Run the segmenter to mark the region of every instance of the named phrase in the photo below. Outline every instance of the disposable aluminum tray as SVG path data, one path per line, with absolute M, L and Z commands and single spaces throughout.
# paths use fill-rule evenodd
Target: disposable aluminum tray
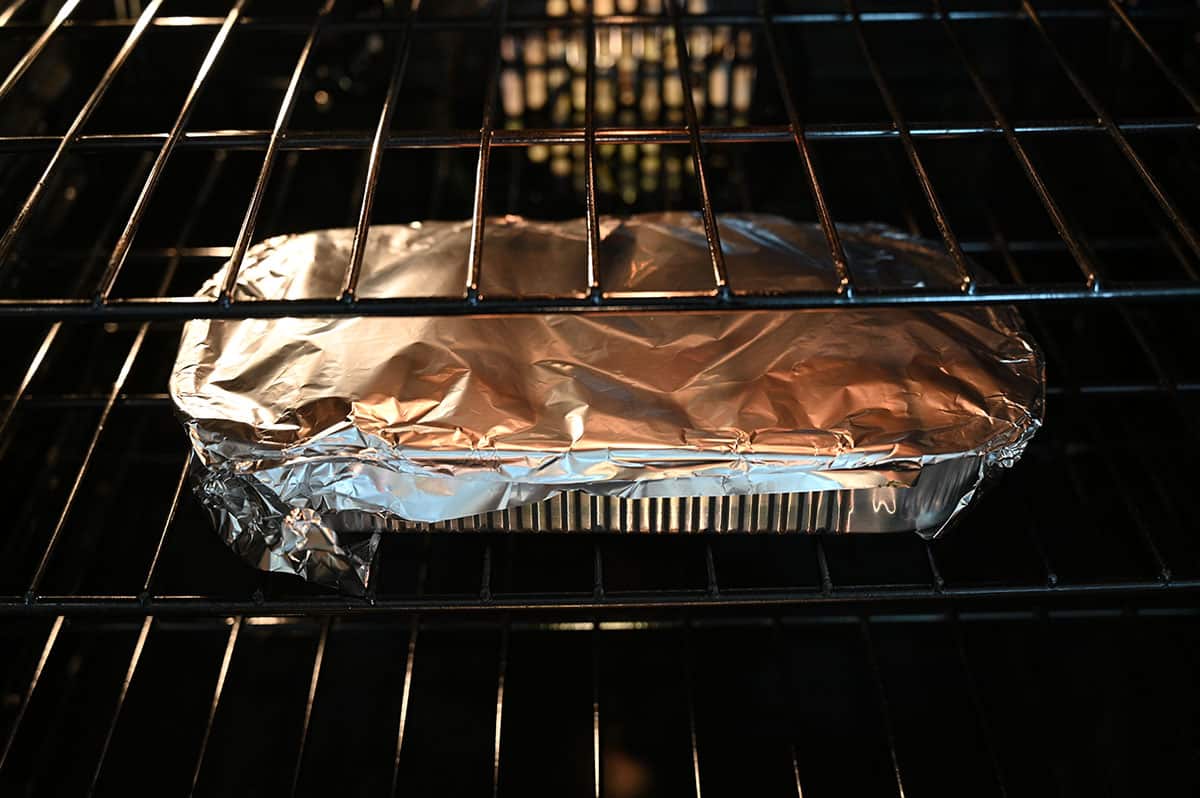
M 666 532 L 913 532 L 932 537 L 947 528 L 997 470 L 1013 465 L 1040 423 L 1044 401 L 1043 364 L 1038 350 L 1011 307 L 970 306 L 951 309 L 898 308 L 401 318 L 378 317 L 193 320 L 186 324 L 170 388 L 201 466 L 196 490 L 224 540 L 252 564 L 360 593 L 367 587 L 380 534 L 419 529 Z M 610 293 L 703 290 L 712 283 L 705 235 L 697 215 L 665 213 L 602 221 L 600 283 Z M 508 217 L 487 222 L 481 288 L 485 296 L 569 295 L 578 290 L 587 246 L 583 221 L 546 223 Z M 828 291 L 835 275 L 821 229 L 762 214 L 720 217 L 729 280 L 737 291 Z M 447 296 L 462 292 L 470 223 L 429 222 L 370 228 L 359 296 Z M 337 229 L 274 238 L 251 248 L 240 272 L 234 301 L 336 297 L 349 259 L 353 230 Z M 941 249 L 879 225 L 839 227 L 858 290 L 953 284 L 957 273 Z M 224 269 L 199 294 L 215 298 Z

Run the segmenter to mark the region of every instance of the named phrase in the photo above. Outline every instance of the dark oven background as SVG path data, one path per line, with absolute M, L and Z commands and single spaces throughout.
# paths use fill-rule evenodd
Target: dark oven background
M 0 794 L 489 794 L 1078 795 L 1197 788 L 1196 588 L 1200 585 L 1200 551 L 1190 501 L 1200 385 L 1197 216 L 1200 14 L 1192 2 L 954 2 L 687 2 L 674 14 L 660 1 L 431 2 L 411 17 L 407 3 L 192 0 L 17 2 L 0 7 L 0 328 L 0 615 Z M 768 212 L 803 220 L 881 221 L 946 244 L 977 269 L 977 295 L 930 291 L 920 302 L 1019 301 L 1049 360 L 1048 421 L 1025 455 L 946 538 L 786 536 L 775 501 L 722 501 L 722 516 L 758 535 L 534 535 L 487 529 L 387 537 L 372 595 L 363 602 L 248 569 L 221 545 L 187 491 L 188 448 L 164 391 L 182 321 L 215 307 L 184 301 L 238 249 L 267 236 L 319 228 L 504 214 L 582 219 L 597 214 L 683 209 L 707 213 Z M 831 293 L 787 300 L 795 307 L 902 298 Z M 422 310 L 544 310 L 476 298 Z M 560 306 L 618 305 L 592 288 L 580 263 L 580 293 Z M 693 305 L 756 304 L 733 286 Z M 330 300 L 335 312 L 363 312 L 370 304 Z M 538 529 L 537 514 L 511 526 Z

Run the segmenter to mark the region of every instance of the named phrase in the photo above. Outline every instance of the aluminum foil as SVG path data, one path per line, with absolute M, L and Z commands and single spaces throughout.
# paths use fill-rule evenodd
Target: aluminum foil
M 942 532 L 997 470 L 1013 465 L 1040 423 L 1044 402 L 1043 360 L 1013 307 L 839 309 L 834 310 L 541 315 L 485 317 L 193 320 L 186 325 L 169 387 L 200 462 L 197 492 L 226 543 L 259 568 L 292 573 L 357 594 L 366 590 L 380 533 L 410 529 L 702 531 Z M 663 213 L 601 223 L 600 282 L 609 294 L 710 289 L 711 273 L 702 223 L 693 213 Z M 485 296 L 572 294 L 583 284 L 586 242 L 583 220 L 548 224 L 508 216 L 487 223 L 481 289 Z M 719 218 L 730 283 L 748 292 L 831 290 L 835 279 L 821 229 L 765 215 L 727 215 Z M 453 296 L 464 285 L 470 222 L 430 222 L 370 229 L 359 290 L 361 296 Z M 235 300 L 336 297 L 351 250 L 351 228 L 276 237 L 251 248 L 239 275 Z M 858 289 L 956 285 L 954 266 L 940 248 L 879 225 L 839 227 Z M 215 298 L 224 269 L 202 288 L 200 297 Z

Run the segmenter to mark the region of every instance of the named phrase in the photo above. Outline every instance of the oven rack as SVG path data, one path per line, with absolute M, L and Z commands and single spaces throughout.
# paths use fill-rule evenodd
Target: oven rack
M 1183 500 L 1190 446 L 1200 437 L 1195 420 L 1200 376 L 1178 349 L 1198 333 L 1187 303 L 1162 313 L 1153 306 L 1100 303 L 1065 305 L 1049 294 L 1027 308 L 1028 318 L 1049 359 L 1049 422 L 1023 460 L 947 540 L 926 544 L 915 538 L 841 539 L 708 535 L 679 539 L 648 535 L 510 536 L 499 530 L 386 536 L 370 597 L 344 599 L 286 578 L 255 575 L 222 548 L 187 492 L 188 457 L 167 397 L 162 392 L 179 326 L 169 321 L 108 321 L 103 327 L 66 316 L 11 316 L 6 387 L 0 395 L 0 470 L 22 500 L 0 551 L 8 566 L 0 580 L 0 613 L 10 617 L 101 614 L 241 616 L 506 612 L 623 613 L 684 608 L 807 607 L 824 610 L 1037 600 L 1058 603 L 1156 596 L 1189 602 L 1200 583 L 1200 563 Z M 87 162 L 63 171 L 61 195 L 46 193 L 47 206 L 101 194 L 96 231 L 73 241 L 65 215 L 27 216 L 26 231 L 41 234 L 26 250 L 13 243 L 18 269 L 8 285 L 22 291 L 46 266 L 58 291 L 73 284 L 82 290 L 113 269 L 113 237 L 131 275 L 166 296 L 178 285 L 195 285 L 254 238 L 254 228 L 276 231 L 288 216 L 287 189 L 303 179 L 304 157 L 327 157 L 340 132 L 267 163 L 289 145 L 285 114 L 266 142 L 266 160 L 238 161 L 238 147 L 201 148 L 196 183 L 161 182 L 160 203 L 186 185 L 188 200 L 173 227 L 150 214 L 146 229 L 157 237 L 144 243 L 131 233 L 147 211 L 130 213 L 175 139 L 183 156 L 190 133 L 180 124 L 150 139 L 133 132 L 150 146 L 115 175 Z M 1070 241 L 1006 231 L 1001 206 L 956 246 L 1020 286 L 1044 259 L 1070 256 Z M 1157 246 L 1168 268 L 1194 275 L 1193 259 L 1166 220 L 1145 230 L 1076 236 L 1108 264 L 1142 259 Z M 373 191 L 384 209 L 397 200 L 382 179 L 382 146 L 372 146 L 338 224 L 356 224 L 362 236 Z M 215 244 L 204 223 L 230 201 L 221 181 L 239 170 L 251 191 L 249 212 L 236 211 L 234 244 Z M 902 157 L 879 175 L 883 195 L 917 233 L 924 193 L 901 191 Z M 1123 36 L 1146 11 L 1108 7 L 1100 11 Z M 860 22 L 872 31 L 898 25 L 942 25 L 937 14 Z M 62 300 L 55 311 L 109 314 L 116 303 Z M 295 100 L 308 57 L 290 72 L 283 110 Z M 399 46 L 387 96 L 395 101 L 405 62 Z M 196 304 L 173 299 L 154 305 L 188 317 Z M 465 180 L 464 199 L 478 211 L 480 180 Z M 654 298 L 677 307 L 732 298 Z M 1079 121 L 1037 134 L 1053 138 L 1095 121 Z M 759 14 L 752 24 L 776 31 L 789 23 Z M 205 25 L 204 18 L 178 18 L 162 30 Z M 953 301 L 992 301 L 983 286 Z M 484 298 L 473 306 L 454 299 L 456 309 L 487 310 L 495 300 Z M 860 33 L 852 14 L 826 22 Z M 794 155 L 808 143 L 803 135 L 781 145 Z M 842 294 L 837 302 L 875 301 L 866 293 Z M 249 303 L 233 302 L 220 311 L 243 316 Z M 264 168 L 286 189 L 268 193 Z M 495 129 L 490 143 L 527 132 Z M 115 22 L 102 20 L 76 25 L 82 33 Z M 520 195 L 520 172 L 513 170 L 508 193 Z M 706 128 L 680 128 L 691 144 Z M 67 19 L 46 38 L 74 30 Z M 965 25 L 999 20 L 988 12 Z M 82 142 L 60 139 L 71 154 Z M 355 300 L 338 311 L 350 312 L 367 300 Z M 70 265 L 60 281 L 53 264 Z M 767 144 L 744 145 L 751 156 Z M 682 14 L 673 23 L 700 24 Z M 759 135 L 752 124 L 738 135 Z M 332 12 L 322 24 L 341 24 Z
M 378 19 L 342 19 L 336 2 L 326 2 L 306 20 L 273 21 L 251 15 L 254 3 L 237 0 L 224 16 L 159 16 L 171 6 L 149 1 L 136 19 L 73 19 L 81 3 L 67 0 L 47 23 L 18 22 L 20 2 L 2 17 L 6 29 L 40 32 L 0 85 L 2 102 L 58 37 L 128 27 L 126 37 L 62 135 L 0 136 L 0 151 L 39 157 L 40 174 L 0 241 L 0 267 L 15 258 L 23 232 L 71 157 L 112 148 L 154 155 L 98 276 L 72 295 L 0 297 L 0 318 L 31 318 L 45 321 L 318 315 L 410 315 L 829 307 L 833 306 L 1184 299 L 1200 297 L 1195 261 L 1200 254 L 1200 236 L 1163 178 L 1145 159 L 1158 134 L 1192 132 L 1200 103 L 1177 69 L 1141 30 L 1144 19 L 1194 19 L 1194 11 L 1175 5 L 1145 12 L 1115 0 L 1089 8 L 1044 12 L 1027 0 L 1011 8 L 978 9 L 938 2 L 914 11 L 861 11 L 853 0 L 834 11 L 787 13 L 760 2 L 755 12 L 688 14 L 669 1 L 663 14 L 561 17 L 511 15 L 508 0 L 494 3 L 486 16 L 440 16 L 414 3 L 412 13 Z M 599 282 L 599 213 L 596 192 L 596 149 L 614 144 L 687 144 L 709 249 L 712 288 L 702 291 L 610 296 Z M 255 235 L 263 200 L 281 152 L 366 149 L 351 255 L 341 296 L 320 300 L 233 301 L 230 294 L 243 258 Z M 479 292 L 494 150 L 582 144 L 586 166 L 585 213 L 588 247 L 577 294 L 544 299 L 486 297 Z M 825 232 L 836 277 L 826 293 L 742 294 L 726 273 L 711 182 L 712 148 L 716 143 L 756 145 L 792 142 L 817 219 Z M 476 153 L 476 178 L 469 211 L 473 224 L 461 296 L 360 298 L 356 289 L 386 152 L 462 148 Z M 937 234 L 959 270 L 959 285 L 915 290 L 857 291 L 838 236 L 827 183 L 818 174 L 813 148 L 824 139 L 898 142 Z M 122 295 L 117 288 L 146 215 L 175 150 L 234 151 L 247 148 L 264 153 L 231 253 L 234 264 L 215 302 L 174 295 Z M 1044 280 L 1023 270 L 1012 273 L 1001 284 L 990 284 L 976 273 L 917 142 L 928 139 L 955 141 L 983 138 L 1003 141 L 1078 272 L 1077 278 Z M 1047 165 L 1030 154 L 1034 139 L 1067 135 L 1097 136 L 1113 145 L 1181 261 L 1162 278 L 1112 278 L 1044 175 Z M 496 103 L 502 41 L 509 31 L 583 27 L 587 47 L 584 125 L 560 129 L 505 129 Z M 375 130 L 317 133 L 289 127 L 310 60 L 322 36 L 340 29 L 381 31 L 397 38 Z M 674 63 L 682 92 L 682 125 L 617 128 L 596 122 L 596 36 L 597 28 L 654 27 L 679 51 Z M 394 131 L 394 110 L 401 101 L 413 42 L 435 31 L 486 30 L 495 54 L 478 78 L 485 87 L 478 129 Z M 755 29 L 763 39 L 763 70 L 773 74 L 785 120 L 782 124 L 747 123 L 733 128 L 701 126 L 688 67 L 688 30 L 734 24 Z M 291 29 L 307 32 L 270 129 L 190 130 L 189 122 L 236 31 Z M 213 33 L 175 117 L 167 129 L 87 133 L 88 124 L 120 75 L 155 33 L 182 28 Z M 785 62 L 779 29 L 814 27 L 848 30 L 886 114 L 876 122 L 861 124 L 803 119 Z M 975 124 L 909 122 L 877 54 L 880 30 L 904 29 L 920 23 L 941 27 L 954 54 L 953 62 L 938 66 L 964 74 L 990 117 Z M 1068 82 L 1086 114 L 1075 119 L 1012 121 L 960 32 L 966 26 L 1015 22 L 1032 29 L 1046 66 Z M 1074 62 L 1054 22 L 1106 19 L 1155 70 L 1189 113 L 1166 118 L 1117 119 Z
M 773 533 L 680 535 L 637 533 L 510 534 L 513 529 L 539 530 L 539 513 L 508 513 L 497 528 L 463 530 L 456 521 L 437 531 L 384 534 L 370 595 L 362 599 L 341 597 L 286 576 L 256 574 L 223 549 L 186 487 L 193 464 L 175 427 L 170 400 L 163 394 L 126 391 L 130 384 L 147 382 L 142 366 L 158 372 L 167 365 L 148 354 L 168 350 L 175 333 L 146 323 L 99 336 L 56 330 L 42 339 L 21 387 L 35 385 L 53 344 L 69 356 L 106 365 L 88 378 L 100 385 L 118 369 L 106 392 L 8 395 L 0 427 L 10 466 L 29 445 L 42 446 L 41 434 L 21 436 L 10 420 L 17 414 L 62 418 L 51 458 L 43 463 L 0 551 L 8 566 L 0 580 L 0 614 L 17 617 L 54 614 L 225 615 L 561 612 L 573 614 L 762 606 L 850 609 L 1032 600 L 1066 603 L 1154 595 L 1188 602 L 1200 584 L 1200 552 L 1182 499 L 1190 450 L 1199 436 L 1193 420 L 1200 384 L 1183 380 L 1154 356 L 1175 333 L 1155 324 L 1155 314 L 1122 310 L 1060 340 L 1056 323 L 1039 310 L 1030 317 L 1059 381 L 1048 393 L 1050 424 L 1036 436 L 1019 468 L 1004 477 L 946 539 L 927 543 L 914 536 L 804 536 Z M 711 516 L 741 527 L 771 530 L 779 526 L 775 496 L 754 501 L 714 500 Z M 1106 344 L 1129 369 L 1102 382 L 1081 380 L 1077 370 L 1093 368 L 1082 356 L 1115 326 L 1123 335 Z M 1178 431 L 1176 441 L 1146 448 L 1144 418 Z M 135 523 L 122 518 L 125 508 L 139 505 Z M 1139 372 L 1152 376 L 1148 383 L 1132 379 Z M 116 534 L 121 546 L 105 545 Z
M 1154 790 L 1196 786 L 1187 754 L 1198 733 L 1193 715 L 1160 707 L 1194 705 L 1197 626 L 1193 613 L 1129 609 L 1113 612 L 1021 612 L 743 619 L 722 622 L 525 624 L 506 619 L 449 627 L 423 617 L 402 625 L 331 619 L 252 618 L 116 621 L 40 619 L 10 632 L 0 675 L 20 701 L 19 710 L 0 715 L 0 783 L 35 794 L 102 794 L 136 785 L 182 794 L 326 794 L 351 782 L 365 794 L 524 794 L 540 792 L 611 794 L 649 785 L 676 794 L 734 795 L 753 783 L 756 794 L 992 795 Z
M 1200 550 L 1188 501 L 1200 428 L 1200 373 L 1187 352 L 1200 337 L 1195 216 L 1197 69 L 1193 41 L 1200 15 L 1189 2 L 717 2 L 704 12 L 602 15 L 597 0 L 552 17 L 545 2 L 425 0 L 414 16 L 390 3 L 204 0 L 93 2 L 0 2 L 0 212 L 13 221 L 0 243 L 0 481 L 6 521 L 0 560 L 0 794 L 583 795 L 1061 795 L 1196 793 Z M 515 534 L 499 529 L 387 535 L 369 596 L 357 600 L 248 568 L 222 545 L 188 491 L 189 455 L 165 389 L 182 323 L 192 318 L 297 315 L 583 312 L 1018 302 L 1048 360 L 1048 419 L 1022 459 L 944 539 L 783 535 Z M 373 223 L 468 217 L 478 222 L 462 295 L 429 300 L 357 297 L 350 260 L 346 295 L 307 303 L 193 301 L 200 283 L 258 239 L 307 227 L 353 226 L 360 245 Z M 720 277 L 719 214 L 762 210 L 825 224 L 880 219 L 942 243 L 999 279 L 907 293 L 843 289 L 807 295 L 748 295 Z M 653 31 L 678 42 L 723 26 L 754 33 L 761 102 L 748 120 L 717 119 L 691 102 L 674 118 L 632 125 L 598 112 L 596 31 Z M 696 210 L 709 221 L 711 288 L 696 295 L 610 296 L 594 278 L 599 215 L 662 208 Z M 569 215 L 591 234 L 577 296 L 509 299 L 478 294 L 485 218 L 502 213 Z M 564 124 L 510 120 L 496 98 L 504 41 L 553 29 L 585 34 L 584 103 Z M 608 154 L 626 145 L 672 149 L 684 164 L 685 190 L 623 208 L 603 187 Z M 440 75 L 426 72 L 439 36 L 471 38 L 456 91 L 480 87 L 473 114 L 420 115 Z M 585 189 L 570 201 L 530 165 L 539 146 L 581 152 Z M 355 41 L 352 62 L 377 34 L 384 46 L 353 82 L 375 87 L 361 96 L 339 89 L 337 40 Z M 314 104 L 323 90 L 350 121 L 331 129 Z M 259 119 L 205 116 L 214 96 Z M 913 48 L 917 82 L 894 50 L 909 40 L 933 45 Z M 779 517 L 770 499 L 728 511 Z M 840 87 L 844 105 L 815 102 L 826 82 Z M 1013 180 L 977 164 L 1005 159 Z M 957 111 L 966 96 L 984 107 L 973 118 Z M 804 57 L 817 38 L 841 44 Z M 922 93 L 942 73 L 958 80 Z M 796 198 L 768 190 L 789 180 Z M 857 58 L 856 79 L 837 70 Z

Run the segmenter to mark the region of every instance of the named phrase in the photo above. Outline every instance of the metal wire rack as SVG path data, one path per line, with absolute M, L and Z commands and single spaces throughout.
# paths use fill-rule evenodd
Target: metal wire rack
M 6 782 L 33 794 L 101 794 L 135 785 L 182 794 L 321 794 L 349 783 L 364 794 L 648 794 L 734 795 L 751 785 L 759 795 L 795 795 L 853 790 L 856 794 L 1003 795 L 1193 788 L 1197 777 L 1189 761 L 1198 732 L 1191 712 L 1161 712 L 1162 705 L 1194 706 L 1197 629 L 1194 613 L 1125 610 L 1112 613 L 1031 612 L 767 619 L 729 623 L 562 622 L 552 627 L 507 621 L 448 627 L 425 620 L 402 626 L 332 620 L 261 618 L 209 622 L 48 620 L 29 624 L 10 635 L 11 683 L 23 699 L 0 750 Z M 146 757 L 148 743 L 162 754 Z
M 185 318 L 295 315 L 477 313 L 703 308 L 796 308 L 872 304 L 1180 298 L 1200 296 L 1200 282 L 1190 261 L 1158 279 L 1123 280 L 1108 274 L 1031 152 L 1034 139 L 1079 134 L 1108 140 L 1174 243 L 1189 259 L 1200 254 L 1200 240 L 1164 176 L 1148 164 L 1144 137 L 1191 131 L 1200 105 L 1174 66 L 1143 32 L 1135 13 L 1113 0 L 1110 5 L 1066 14 L 1066 20 L 1114 20 L 1130 52 L 1147 60 L 1184 107 L 1182 116 L 1119 121 L 1065 50 L 1064 34 L 1051 28 L 1061 15 L 1041 12 L 1029 1 L 1007 10 L 959 10 L 940 3 L 920 11 L 864 13 L 853 1 L 836 13 L 774 13 L 763 3 L 756 13 L 686 14 L 667 2 L 663 14 L 565 17 L 511 17 L 508 3 L 498 3 L 482 16 L 424 18 L 419 7 L 377 19 L 341 19 L 335 3 L 325 3 L 304 23 L 253 17 L 246 2 L 235 3 L 223 17 L 166 16 L 171 4 L 149 2 L 135 19 L 74 19 L 80 3 L 65 2 L 48 24 L 30 23 L 39 34 L 0 86 L 0 100 L 20 86 L 22 77 L 58 38 L 115 27 L 125 38 L 62 134 L 0 135 L 0 152 L 23 153 L 38 176 L 0 242 L 0 263 L 10 259 L 49 187 L 72 156 L 112 148 L 153 153 L 153 159 L 98 277 L 79 288 L 81 294 L 0 298 L 0 316 L 45 319 Z M 599 125 L 595 114 L 595 35 L 585 35 L 589 55 L 582 127 L 502 129 L 496 103 L 502 41 L 512 31 L 560 26 L 595 33 L 598 22 L 605 28 L 658 28 L 669 47 L 675 48 L 683 124 L 625 127 Z M 595 267 L 598 244 L 595 150 L 606 144 L 682 144 L 688 145 L 710 252 L 711 288 L 681 295 L 607 297 Z M 576 295 L 545 300 L 487 298 L 478 291 L 493 153 L 500 148 L 576 144 L 585 147 L 588 253 Z M 342 295 L 325 300 L 232 302 L 229 292 L 248 246 L 254 238 L 263 201 L 280 152 L 368 148 L 355 222 L 356 234 Z M 803 167 L 802 191 L 809 195 L 827 237 L 838 280 L 827 293 L 743 294 L 726 277 L 707 150 L 718 144 L 792 142 Z M 477 164 L 470 212 L 474 222 L 462 296 L 360 298 L 356 288 L 386 151 L 433 148 L 473 149 Z M 826 183 L 814 168 L 813 146 L 822 139 L 899 142 L 939 236 L 960 268 L 958 286 L 915 291 L 857 291 L 838 239 Z M 231 250 L 234 264 L 218 301 L 195 301 L 182 296 L 123 296 L 116 288 L 175 150 L 227 151 L 266 148 Z M 917 140 L 1003 140 L 1078 271 L 1078 279 L 1043 279 L 1033 273 L 998 284 L 979 284 L 939 189 Z M 320 132 L 293 129 L 290 123 L 311 56 L 323 36 L 365 29 L 396 39 L 374 131 Z M 751 27 L 762 41 L 784 121 L 713 129 L 700 125 L 687 50 L 688 28 L 717 25 Z M 477 63 L 484 91 L 479 129 L 397 130 L 392 121 L 403 91 L 413 40 L 435 33 L 483 28 L 497 56 Z M 270 129 L 190 129 L 189 122 L 230 48 L 233 33 L 307 31 Z M 803 118 L 782 54 L 780 29 L 807 27 L 849 31 L 885 114 L 868 124 L 844 124 Z M 953 60 L 935 67 L 964 73 L 987 111 L 977 123 L 910 123 L 878 57 L 876 30 L 936 25 L 952 46 Z M 965 27 L 1017 21 L 1034 32 L 1048 79 L 1067 80 L 1084 112 L 1080 118 L 1026 124 L 1012 119 L 959 31 Z M 141 130 L 124 119 L 116 132 L 87 132 L 127 66 L 156 36 L 182 27 L 209 41 L 175 116 L 164 129 Z M 4 27 L 22 31 L 17 3 Z
M 1040 278 L 1084 265 L 1078 298 L 1151 294 L 1185 300 L 1196 283 L 1189 222 L 1144 161 L 1137 125 L 1107 115 L 1023 128 L 1000 111 L 1001 73 L 1050 84 L 1042 69 L 1057 65 L 1093 112 L 1101 105 L 1056 42 L 1051 22 L 1119 38 L 1121 59 L 1145 56 L 1147 69 L 1122 78 L 1144 93 L 1148 74 L 1167 77 L 1150 111 L 1195 104 L 1180 72 L 1196 67 L 1153 44 L 1165 26 L 1195 25 L 1195 16 L 1176 7 L 1130 11 L 1118 5 L 1063 12 L 962 10 L 940 5 L 918 12 L 771 13 L 684 14 L 670 4 L 662 16 L 527 16 L 503 3 L 459 16 L 381 11 L 367 20 L 325 2 L 308 18 L 254 16 L 239 2 L 223 17 L 167 17 L 171 5 L 152 2 L 131 17 L 72 18 L 85 6 L 68 1 L 47 24 L 4 19 L 5 27 L 38 34 L 0 87 L 0 101 L 33 78 L 58 37 L 109 34 L 108 50 L 77 49 L 87 64 L 74 95 L 63 89 L 31 125 L 64 132 L 0 137 L 12 175 L 34 158 L 37 183 L 5 182 L 17 215 L 0 244 L 12 294 L 56 288 L 61 298 L 10 299 L 8 386 L 0 419 L 3 464 L 24 507 L 3 545 L 0 613 L 14 615 L 98 612 L 244 614 L 680 607 L 723 607 L 762 603 L 839 605 L 1195 590 L 1197 557 L 1178 478 L 1195 437 L 1195 393 L 1200 377 L 1175 350 L 1197 334 L 1192 315 L 1111 303 L 1065 307 Z M 825 302 L 1030 300 L 1029 317 L 1050 358 L 1052 421 L 1018 471 L 994 490 L 968 527 L 944 542 L 729 536 L 653 542 L 596 535 L 512 537 L 508 531 L 543 527 L 539 510 L 507 514 L 496 528 L 457 536 L 458 526 L 385 540 L 373 593 L 364 603 L 241 572 L 211 538 L 185 490 L 190 464 L 162 389 L 177 328 L 159 316 L 260 313 L 261 302 L 200 303 L 173 295 L 194 289 L 223 258 L 237 264 L 255 237 L 312 223 L 356 225 L 344 296 L 319 306 L 271 305 L 277 312 L 493 312 L 495 299 L 478 296 L 487 213 L 533 210 L 558 214 L 561 197 L 574 195 L 590 239 L 578 304 L 518 298 L 504 308 L 516 311 Z M 708 222 L 711 263 L 696 265 L 719 280 L 712 292 L 611 300 L 596 283 L 597 215 L 652 204 L 687 207 L 690 199 Z M 740 297 L 723 283 L 718 211 L 760 208 L 815 215 L 823 223 L 842 284 L 821 297 Z M 475 219 L 472 247 L 464 253 L 465 298 L 433 301 L 354 298 L 369 221 L 453 215 L 460 208 Z M 962 268 L 962 285 L 903 298 L 854 292 L 831 217 L 839 206 L 941 236 Z M 649 127 L 606 127 L 597 121 L 600 29 L 658 37 L 663 98 L 673 71 L 682 89 Z M 540 66 L 520 57 L 551 24 L 577 48 L 578 108 L 549 122 L 584 127 L 534 128 L 499 103 L 501 75 Z M 423 121 L 419 107 L 446 77 L 421 39 L 438 33 L 494 43 L 455 79 L 475 86 L 484 73 L 482 135 L 397 129 L 398 111 Z M 719 86 L 684 49 L 704 25 L 738 43 L 737 57 L 758 71 L 755 101 L 725 114 L 714 93 L 698 111 L 699 88 Z M 839 112 L 852 119 L 883 112 L 879 137 L 867 123 L 802 124 L 796 74 L 805 77 L 811 115 L 823 110 L 819 77 L 794 53 L 840 32 L 857 47 L 859 72 L 835 68 Z M 913 99 L 913 75 L 885 76 L 886 34 L 940 43 L 964 74 L 936 103 Z M 674 193 L 664 184 L 623 205 L 604 181 L 617 141 L 677 165 Z M 706 516 L 712 529 L 784 530 L 789 509 L 777 498 L 712 500 Z M 925 118 L 959 105 L 952 88 L 981 99 L 987 123 L 974 128 L 938 121 L 940 150 L 926 149 L 899 109 L 903 97 Z M 1046 161 L 1083 182 L 1082 170 L 1096 171 L 1107 194 L 1073 193 L 1074 207 L 1059 199 L 1033 148 L 1062 138 L 1080 156 Z M 138 90 L 184 95 L 169 131 L 138 131 Z M 252 116 L 260 94 L 277 98 L 271 131 L 190 130 L 189 120 Z M 1022 51 L 1019 65 L 994 48 L 973 59 L 967 43 L 998 32 L 1033 34 L 1044 63 Z M 292 130 L 292 118 L 321 121 L 331 102 L 350 119 L 374 120 L 374 133 Z M 578 154 L 576 183 L 554 181 L 528 150 L 541 144 L 557 155 Z M 293 31 L 299 55 L 264 60 L 252 45 Z M 162 76 L 155 59 L 189 54 L 200 60 L 195 76 Z M 1180 429 L 1182 441 L 1140 450 L 1143 423 Z M 144 311 L 146 320 L 93 327 L 76 317 Z M 864 173 L 873 186 L 837 187 L 817 172 Z M 1200 169 L 1184 141 L 1168 162 L 1183 177 Z M 222 580 L 188 578 L 195 565 L 170 566 L 208 556 Z M 797 182 L 773 192 L 781 154 L 794 161 Z M 985 286 L 968 255 L 1009 281 Z M 945 208 L 959 208 L 971 238 L 956 236 Z M 153 301 L 118 299 L 121 287 L 154 291 Z M 867 87 L 884 101 L 864 112 L 862 94 L 841 90 Z M 394 145 L 426 160 L 385 163 Z M 730 124 L 713 140 L 700 115 Z M 1124 116 L 1128 103 L 1119 85 L 1106 93 Z M 673 509 L 651 501 L 647 528 Z M 251 97 L 244 105 L 222 93 L 233 82 Z M 148 49 L 166 31 L 178 37 L 165 52 Z M 1148 275 L 1182 274 L 1178 292 Z M 837 131 L 834 150 L 824 151 L 817 130 Z M 784 39 L 783 30 L 818 31 L 814 39 Z M 783 127 L 757 124 L 773 112 L 788 119 Z M 984 139 L 984 149 L 959 150 L 963 139 Z M 1101 261 L 1125 282 L 1098 278 Z M 522 143 L 505 162 L 499 142 Z M 949 165 L 967 176 L 937 182 Z M 428 115 L 463 113 L 459 102 Z M 298 185 L 317 183 L 317 202 Z M 323 37 L 347 36 L 322 51 Z M 55 143 L 48 160 L 37 143 Z M 137 524 L 121 517 L 137 505 Z
M 0 477 L 8 518 L 0 550 L 0 792 L 105 794 L 139 784 L 164 792 L 302 794 L 359 785 L 364 794 L 581 792 L 594 795 L 693 792 L 956 794 L 1129 793 L 1194 782 L 1195 714 L 1161 709 L 1194 705 L 1200 548 L 1187 502 L 1200 373 L 1188 352 L 1197 340 L 1200 244 L 1195 228 L 1200 14 L 1188 3 L 872 2 L 426 2 L 422 4 L 205 0 L 47 3 L 17 0 L 0 9 L 0 204 L 10 221 L 0 241 Z M 247 569 L 217 541 L 186 490 L 190 462 L 164 387 L 182 320 L 205 317 L 707 310 L 1019 302 L 1050 363 L 1048 422 L 1023 459 L 948 538 L 783 536 L 787 511 L 774 500 L 716 502 L 707 517 L 764 532 L 733 535 L 538 534 L 540 514 L 512 515 L 500 529 L 417 532 L 385 537 L 371 596 L 355 600 Z M 710 258 L 695 265 L 703 289 L 642 296 L 611 295 L 598 280 L 600 215 L 667 208 L 694 210 L 704 218 Z M 218 302 L 190 299 L 201 282 L 264 236 L 333 225 L 356 229 L 341 296 L 302 302 L 230 300 L 236 265 Z M 821 222 L 837 279 L 821 294 L 747 294 L 724 275 L 719 215 L 760 210 Z M 487 218 L 506 213 L 578 218 L 589 243 L 573 296 L 496 298 L 482 293 Z M 360 297 L 356 288 L 371 224 L 471 217 L 461 295 L 440 298 Z M 959 283 L 906 292 L 858 290 L 837 238 L 838 221 L 882 220 L 942 242 L 961 270 Z M 657 64 L 636 71 L 662 91 L 657 115 L 623 113 L 620 66 L 604 48 L 640 38 L 661 48 Z M 550 39 L 561 43 L 567 113 L 554 115 Z M 739 107 L 731 99 L 736 68 L 754 77 Z M 503 100 L 514 85 L 524 90 L 521 110 Z M 544 71 L 546 102 L 528 94 Z

